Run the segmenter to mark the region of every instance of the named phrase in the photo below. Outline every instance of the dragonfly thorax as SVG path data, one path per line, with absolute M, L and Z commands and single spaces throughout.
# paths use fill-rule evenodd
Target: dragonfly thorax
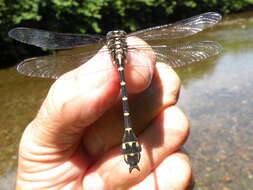
M 126 36 L 126 32 L 122 30 L 115 30 L 107 33 L 106 38 L 106 42 L 108 50 L 109 49 L 112 59 L 115 61 L 115 60 L 117 57 L 126 58 L 127 50 Z

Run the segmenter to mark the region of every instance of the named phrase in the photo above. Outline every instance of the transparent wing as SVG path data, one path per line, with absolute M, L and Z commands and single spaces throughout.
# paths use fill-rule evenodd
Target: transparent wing
M 49 31 L 30 28 L 21 27 L 19 28 L 15 28 L 9 31 L 8 35 L 12 38 L 16 40 L 21 42 L 39 47 L 53 49 L 69 49 L 71 48 L 83 46 L 90 45 L 97 43 L 104 43 L 106 37 L 98 35 L 81 34 L 63 33 L 51 32 Z
M 199 41 L 195 42 L 187 42 L 175 44 L 167 45 L 157 45 L 151 46 L 153 50 L 155 53 L 157 60 L 157 62 L 162 62 L 174 68 L 179 67 L 180 67 L 197 62 L 218 54 L 222 51 L 222 47 L 219 43 L 212 41 Z M 150 47 L 139 46 L 138 48 L 130 48 L 129 51 L 130 51 L 138 56 L 138 53 L 141 57 L 147 51 L 151 51 Z
M 166 39 L 174 39 L 183 38 L 197 33 L 216 24 L 222 18 L 220 14 L 213 12 L 209 12 L 180 21 L 177 22 L 173 24 L 170 24 L 149 28 L 135 32 L 128 34 L 128 36 L 136 36 L 141 38 L 147 41 L 151 40 Z
M 163 46 L 152 47 L 156 55 L 158 63 L 159 62 L 163 62 L 169 65 L 174 68 L 179 67 L 180 67 L 200 61 L 210 57 L 218 54 L 222 51 L 222 47 L 219 43 L 212 41 L 201 41 L 197 42 L 188 42 L 180 44 L 170 45 L 172 46 L 168 45 L 167 46 L 166 48 L 162 47 Z
M 83 64 L 94 55 L 97 51 L 92 51 L 88 52 L 74 54 L 67 54 L 47 56 L 38 57 L 27 59 L 20 63 L 17 68 L 18 72 L 25 75 L 29 76 L 45 78 L 51 78 L 56 79 L 66 72 L 74 69 Z M 155 53 L 158 62 L 163 62 L 174 68 L 183 66 L 206 59 L 207 58 L 218 54 L 222 51 L 222 47 L 219 43 L 212 41 L 201 41 L 197 42 L 190 42 L 168 45 L 160 45 L 152 46 L 152 48 Z M 132 53 L 136 54 L 136 56 L 146 56 L 145 51 L 151 51 L 150 47 L 144 46 L 136 46 L 134 47 L 130 47 L 128 51 Z M 98 53 L 102 53 L 109 55 L 107 49 L 99 51 Z
M 94 55 L 97 51 L 90 51 L 92 52 L 88 52 L 76 54 L 68 54 L 58 55 L 46 56 L 31 58 L 25 60 L 20 63 L 17 68 L 18 72 L 25 75 L 34 77 L 49 78 L 57 79 L 58 78 L 64 73 L 74 69 L 83 64 Z M 107 53 L 107 50 L 99 52 L 100 53 Z

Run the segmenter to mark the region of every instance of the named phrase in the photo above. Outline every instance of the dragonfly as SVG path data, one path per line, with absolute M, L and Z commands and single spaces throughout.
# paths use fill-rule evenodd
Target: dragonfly
M 84 51 L 80 53 L 72 54 L 51 55 L 25 59 L 17 67 L 18 72 L 22 74 L 34 77 L 51 78 L 56 79 L 65 73 L 83 64 L 97 53 L 104 53 L 111 57 L 112 61 L 119 73 L 123 114 L 124 130 L 121 147 L 121 153 L 123 154 L 125 162 L 129 165 L 129 172 L 131 173 L 133 169 L 141 170 L 138 165 L 140 161 L 142 148 L 133 129 L 129 107 L 124 68 L 127 63 L 127 57 L 129 52 L 138 54 L 140 49 L 149 51 L 151 46 L 156 56 L 157 62 L 162 62 L 174 68 L 184 66 L 192 63 L 197 62 L 220 53 L 222 48 L 218 42 L 206 40 L 202 41 L 188 41 L 181 43 L 174 42 L 178 39 L 182 39 L 186 38 L 213 26 L 220 21 L 222 17 L 219 13 L 213 12 L 208 12 L 170 24 L 152 27 L 127 34 L 124 30 L 119 30 L 109 31 L 106 36 L 93 34 L 60 33 L 37 29 L 21 27 L 15 28 L 9 31 L 8 35 L 15 40 L 28 44 L 43 48 L 47 48 L 57 50 L 71 49 L 89 46 L 96 47 L 94 51 Z M 132 36 L 136 36 L 146 41 L 149 46 L 137 45 L 128 45 L 126 39 Z M 160 40 L 160 44 L 154 44 L 156 40 Z M 107 48 L 97 51 L 104 46 Z

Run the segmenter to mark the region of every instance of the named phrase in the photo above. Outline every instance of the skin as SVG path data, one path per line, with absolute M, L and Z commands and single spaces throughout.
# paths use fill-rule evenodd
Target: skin
M 128 62 L 126 66 L 126 78 L 134 129 L 142 146 L 141 159 L 139 165 L 141 171 L 134 170 L 129 174 L 128 167 L 120 152 L 120 145 L 123 132 L 123 126 L 120 93 L 119 77 L 116 69 L 112 64 L 109 56 L 99 54 L 80 67 L 61 76 L 51 87 L 36 117 L 27 127 L 24 132 L 20 144 L 16 189 L 24 190 L 47 189 L 54 190 L 59 189 L 66 190 L 103 190 L 128 189 L 135 190 L 139 189 L 180 190 L 186 190 L 191 180 L 191 168 L 188 156 L 179 150 L 186 140 L 189 133 L 189 123 L 182 111 L 175 105 L 179 96 L 180 81 L 175 72 L 164 64 L 156 63 L 155 57 L 152 51 L 139 50 L 138 56 L 130 52 L 128 56 Z M 128 38 L 128 44 L 146 44 L 138 38 Z M 102 71 L 97 68 L 106 68 Z

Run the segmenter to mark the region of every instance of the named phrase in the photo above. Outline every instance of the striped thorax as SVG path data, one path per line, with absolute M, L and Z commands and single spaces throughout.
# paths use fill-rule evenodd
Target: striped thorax
M 121 58 L 123 61 L 121 65 L 117 65 L 118 67 L 123 66 L 125 59 L 126 61 L 127 49 L 126 36 L 126 32 L 122 30 L 114 30 L 116 31 L 112 31 L 108 32 L 106 36 L 107 44 L 106 44 L 108 49 L 109 49 L 111 56 L 114 61 L 118 58 Z M 116 61 L 115 63 L 117 64 Z

